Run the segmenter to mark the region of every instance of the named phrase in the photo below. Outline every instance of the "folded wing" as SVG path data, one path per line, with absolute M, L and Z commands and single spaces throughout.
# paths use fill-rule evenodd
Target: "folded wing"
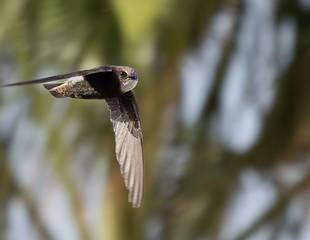
M 115 135 L 116 149 L 116 157 L 120 165 L 121 173 L 124 177 L 125 185 L 129 192 L 128 201 L 132 203 L 133 207 L 140 207 L 143 195 L 143 183 L 144 167 L 142 139 L 142 131 L 138 108 L 133 93 L 130 91 L 116 98 L 110 98 L 106 99 L 110 110 L 111 118 Z

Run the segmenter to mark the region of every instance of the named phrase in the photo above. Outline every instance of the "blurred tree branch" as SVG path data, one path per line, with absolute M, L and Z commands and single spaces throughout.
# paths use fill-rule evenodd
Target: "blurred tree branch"
M 304 177 L 305 178 L 293 187 L 289 189 L 284 193 L 281 194 L 281 195 L 271 208 L 258 219 L 247 229 L 234 239 L 237 240 L 245 240 L 249 238 L 251 236 L 258 230 L 265 225 L 273 221 L 281 214 L 283 214 L 287 208 L 291 200 L 298 195 L 309 188 L 310 184 L 310 169 L 307 170 L 308 174 L 308 175 Z
M 6 234 L 8 230 L 7 222 L 5 220 L 5 216 L 7 216 L 7 208 L 11 199 L 18 197 L 20 197 L 23 201 L 29 214 L 30 219 L 42 240 L 52 240 L 54 239 L 48 230 L 45 224 L 41 218 L 40 214 L 36 205 L 33 201 L 29 193 L 20 187 L 13 176 L 12 176 L 10 168 L 7 164 L 7 162 L 3 156 L 1 156 L 0 161 L 1 168 L 0 174 L 1 178 L 0 179 L 0 204 L 2 211 L 1 224 L 0 239 L 6 239 Z M 0 155 L 6 154 L 4 149 L 8 149 L 6 143 L 0 143 Z

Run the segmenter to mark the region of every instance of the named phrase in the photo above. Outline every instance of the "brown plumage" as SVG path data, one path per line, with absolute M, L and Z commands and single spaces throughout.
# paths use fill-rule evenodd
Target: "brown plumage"
M 121 173 L 124 178 L 125 185 L 129 192 L 128 200 L 131 202 L 133 207 L 140 207 L 143 196 L 143 186 L 144 168 L 142 134 L 142 128 L 137 104 L 132 90 L 136 85 L 138 81 L 137 74 L 133 68 L 124 66 L 103 66 L 101 67 L 85 70 L 28 81 L 2 85 L 1 87 L 18 86 L 32 84 L 42 84 L 54 97 L 61 98 L 67 97 L 85 99 L 105 99 L 108 105 L 110 112 L 110 117 L 115 135 L 116 151 L 116 157 L 120 165 Z M 59 80 L 65 80 L 60 83 Z

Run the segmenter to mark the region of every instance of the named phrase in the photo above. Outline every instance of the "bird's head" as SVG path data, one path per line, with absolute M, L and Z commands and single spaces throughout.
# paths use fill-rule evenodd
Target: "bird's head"
M 116 74 L 118 77 L 120 81 L 120 89 L 122 93 L 125 93 L 134 89 L 138 82 L 138 79 L 136 71 L 133 68 L 125 66 L 118 66 L 113 69 L 113 70 Z

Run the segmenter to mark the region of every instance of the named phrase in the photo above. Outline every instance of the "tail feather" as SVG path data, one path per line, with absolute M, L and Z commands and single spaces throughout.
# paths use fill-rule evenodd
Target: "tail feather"
M 62 98 L 67 97 L 59 91 L 58 92 L 58 87 L 64 83 L 46 83 L 48 84 L 43 84 L 43 85 L 54 97 L 58 98 Z
M 43 84 L 44 87 L 48 90 L 52 89 L 52 88 L 60 86 L 62 83 L 46 83 L 48 84 Z

